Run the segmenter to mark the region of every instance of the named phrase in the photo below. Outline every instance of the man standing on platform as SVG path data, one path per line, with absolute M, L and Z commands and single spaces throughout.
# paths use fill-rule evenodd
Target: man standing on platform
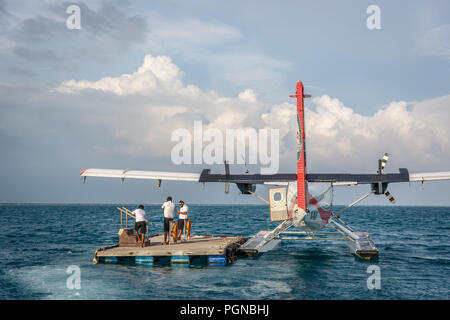
M 136 221 L 135 226 L 135 230 L 138 244 L 140 241 L 140 246 L 141 248 L 145 246 L 144 241 L 144 239 L 146 231 L 147 218 L 146 214 L 144 210 L 144 206 L 139 204 L 138 209 L 137 209 L 132 212 L 132 215 L 135 217 Z M 140 230 L 140 235 L 139 233 Z
M 164 240 L 163 245 L 167 245 L 169 242 L 168 243 L 168 238 L 170 230 L 169 231 L 170 222 L 173 221 L 174 217 L 174 213 L 175 205 L 176 204 L 172 203 L 172 198 L 169 196 L 163 204 L 161 208 L 164 210 Z
M 176 212 L 179 214 L 178 225 L 178 240 L 181 240 L 181 235 L 186 221 L 188 217 L 188 206 L 183 203 L 185 202 L 181 200 L 180 202 L 179 200 L 180 210 Z

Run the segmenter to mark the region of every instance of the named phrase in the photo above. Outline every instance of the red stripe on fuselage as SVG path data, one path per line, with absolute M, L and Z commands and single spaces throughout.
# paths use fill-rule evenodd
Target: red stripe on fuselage
M 331 210 L 326 210 L 324 209 L 320 206 L 318 201 L 308 192 L 308 204 L 314 205 L 317 209 L 320 215 L 322 220 L 324 223 L 328 223 L 328 221 L 331 215 Z

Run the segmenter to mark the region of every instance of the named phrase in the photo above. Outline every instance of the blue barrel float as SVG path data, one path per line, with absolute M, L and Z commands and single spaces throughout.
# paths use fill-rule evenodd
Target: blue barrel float
M 104 257 L 99 257 L 99 262 L 102 263 L 109 263 L 116 264 L 118 260 L 117 257 L 113 256 L 106 256 Z
M 175 255 L 171 257 L 171 264 L 180 265 L 189 265 L 190 263 L 190 256 L 186 255 Z
M 213 265 L 219 265 L 221 266 L 226 265 L 227 261 L 226 256 L 224 255 L 212 255 L 208 256 L 208 264 Z
M 152 256 L 136 256 L 135 259 L 135 263 L 136 265 L 149 266 L 153 266 L 154 262 L 154 257 Z

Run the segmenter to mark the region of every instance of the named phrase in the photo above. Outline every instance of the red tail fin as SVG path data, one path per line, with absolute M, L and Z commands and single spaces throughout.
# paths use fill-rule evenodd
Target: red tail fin
M 304 88 L 303 83 L 299 81 L 296 85 L 296 94 L 289 96 L 297 98 L 297 123 L 298 127 L 297 134 L 297 204 L 299 208 L 306 210 L 307 204 L 307 189 L 306 172 L 307 174 L 306 165 L 305 137 L 304 116 L 304 97 L 311 97 L 308 95 L 304 95 Z

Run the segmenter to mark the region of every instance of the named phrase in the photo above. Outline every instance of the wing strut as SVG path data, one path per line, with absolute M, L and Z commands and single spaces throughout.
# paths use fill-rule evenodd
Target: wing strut
M 370 191 L 370 192 L 353 202 L 351 203 L 347 206 L 339 211 L 333 216 L 338 217 L 341 213 L 355 205 L 361 201 L 365 199 L 374 193 L 374 191 Z

